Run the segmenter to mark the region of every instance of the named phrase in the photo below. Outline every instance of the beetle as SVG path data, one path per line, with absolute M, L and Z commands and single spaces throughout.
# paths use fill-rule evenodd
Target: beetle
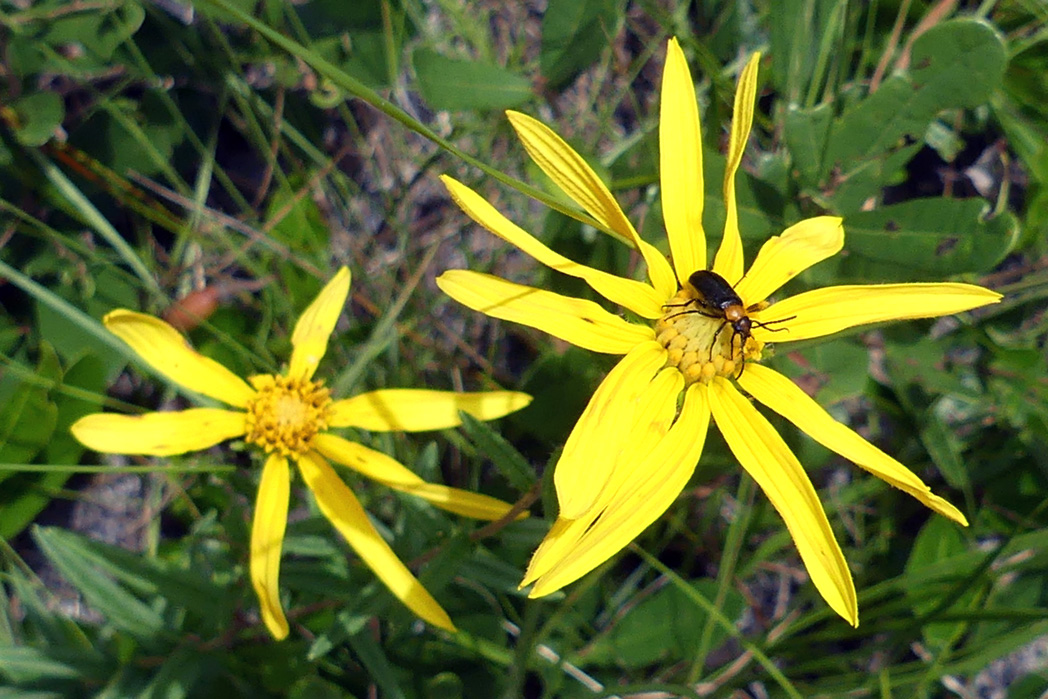
M 752 334 L 752 327 L 756 326 L 775 332 L 789 329 L 769 327 L 770 323 L 766 323 L 749 318 L 749 314 L 762 308 L 761 303 L 746 307 L 732 285 L 720 275 L 710 270 L 699 270 L 689 276 L 688 282 L 697 293 L 697 297 L 682 304 L 667 304 L 667 306 L 686 307 L 693 303 L 697 308 L 684 310 L 667 318 L 668 319 L 689 313 L 696 313 L 703 316 L 723 320 L 714 336 L 714 341 L 726 326 L 730 325 L 732 329 L 730 350 L 734 351 L 735 337 L 741 338 L 739 348 L 741 354 L 747 340 Z M 740 364 L 740 377 L 745 365 L 745 359 L 743 354 Z M 777 323 L 791 320 L 797 316 L 771 321 Z M 713 347 L 711 343 L 710 356 L 712 361 Z

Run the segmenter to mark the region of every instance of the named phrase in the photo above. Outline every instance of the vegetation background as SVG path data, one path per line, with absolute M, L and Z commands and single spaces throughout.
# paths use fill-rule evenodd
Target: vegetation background
M 1048 685 L 1048 379 L 1045 350 L 1048 279 L 1048 7 L 1043 0 L 781 0 L 557 0 L 517 2 L 446 0 L 201 0 L 192 6 L 172 0 L 0 0 L 0 548 L 0 679 L 3 697 L 123 696 L 590 697 L 1039 697 Z M 501 112 L 512 107 L 539 117 L 590 157 L 648 239 L 666 249 L 657 192 L 657 102 L 662 60 L 668 36 L 679 36 L 697 81 L 706 138 L 707 232 L 721 228 L 720 172 L 736 72 L 749 52 L 764 51 L 755 129 L 739 181 L 742 232 L 749 249 L 803 217 L 824 212 L 845 216 L 845 254 L 801 276 L 795 285 L 965 279 L 1005 293 L 1001 304 L 956 318 L 906 323 L 799 347 L 772 359 L 834 413 L 918 472 L 966 513 L 973 526 L 962 531 L 776 422 L 815 479 L 857 581 L 862 624 L 852 630 L 818 599 L 778 518 L 712 431 L 696 477 L 677 504 L 625 554 L 559 594 L 532 602 L 516 589 L 524 566 L 555 512 L 548 467 L 610 360 L 465 310 L 435 290 L 435 274 L 466 266 L 584 296 L 585 287 L 540 267 L 472 224 L 451 204 L 436 176 L 448 172 L 480 190 L 513 220 L 574 260 L 627 275 L 637 259 L 623 244 L 534 199 L 566 208 L 527 159 Z M 103 313 L 120 306 L 162 315 L 185 329 L 195 347 L 242 375 L 277 366 L 297 315 L 341 263 L 354 272 L 351 304 L 322 369 L 340 396 L 381 387 L 511 388 L 534 394 L 530 408 L 499 422 L 429 435 L 354 435 L 429 478 L 505 498 L 536 497 L 531 518 L 494 532 L 363 482 L 351 482 L 397 550 L 450 612 L 459 633 L 424 629 L 352 555 L 302 493 L 294 497 L 281 580 L 293 633 L 279 645 L 263 629 L 244 569 L 257 463 L 229 446 L 172 459 L 118 459 L 82 452 L 67 427 L 85 412 L 185 405 L 185 398 L 145 371 L 99 325 Z

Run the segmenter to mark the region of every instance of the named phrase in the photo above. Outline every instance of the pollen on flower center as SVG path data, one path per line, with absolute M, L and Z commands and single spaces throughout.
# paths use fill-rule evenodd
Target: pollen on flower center
M 247 404 L 247 423 L 246 440 L 263 448 L 267 453 L 278 452 L 286 456 L 296 456 L 304 453 L 310 448 L 313 437 L 327 428 L 330 417 L 330 391 L 320 382 L 270 375 L 260 375 L 249 378 L 251 383 L 257 391 L 257 395 Z
M 744 341 L 733 333 L 732 325 L 723 317 L 712 317 L 700 313 L 696 295 L 691 289 L 683 288 L 665 304 L 664 314 L 655 324 L 656 340 L 668 350 L 667 366 L 676 366 L 682 373 L 688 385 L 701 381 L 707 383 L 716 376 L 735 377 L 738 373 L 743 361 L 760 359 L 764 344 L 749 336 Z

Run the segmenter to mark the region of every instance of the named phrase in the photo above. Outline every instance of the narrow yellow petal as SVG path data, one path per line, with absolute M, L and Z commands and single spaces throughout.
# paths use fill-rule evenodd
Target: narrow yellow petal
M 825 447 L 845 457 L 879 478 L 911 495 L 927 507 L 965 526 L 969 523 L 959 510 L 942 498 L 933 494 L 928 486 L 915 474 L 902 464 L 867 441 L 855 432 L 837 421 L 802 390 L 786 377 L 766 367 L 751 362 L 738 380 L 741 386 L 763 404 L 784 417 Z
M 565 554 L 573 550 L 583 535 L 599 514 L 598 510 L 593 510 L 580 519 L 570 519 L 558 516 L 550 530 L 539 544 L 530 561 L 519 587 L 521 589 L 530 585 L 560 562 Z
M 692 79 L 684 54 L 675 37 L 668 41 L 666 60 L 662 78 L 659 130 L 660 179 L 662 210 L 673 262 L 679 281 L 682 286 L 694 271 L 707 269 L 705 234 L 702 225 L 704 194 L 701 130 L 696 96 Z
M 782 517 L 815 586 L 831 608 L 852 625 L 858 626 L 857 599 L 851 575 L 815 490 L 799 462 L 773 427 L 727 380 L 717 377 L 709 386 L 709 397 L 713 416 L 726 441 L 742 466 L 758 484 Z
M 592 505 L 579 519 L 565 521 L 573 522 L 572 526 L 565 525 L 546 538 L 533 555 L 522 587 L 529 584 L 562 562 L 565 557 L 572 556 L 581 538 L 627 480 L 636 472 L 637 465 L 644 462 L 670 429 L 677 412 L 677 400 L 683 387 L 683 377 L 675 367 L 661 370 L 637 399 L 638 406 L 633 421 L 618 431 L 624 438 L 623 448 L 611 450 L 610 460 L 604 465 L 607 471 L 606 482 Z
M 278 453 L 269 456 L 264 467 L 256 499 L 250 546 L 250 577 L 259 602 L 263 621 L 276 640 L 283 640 L 289 633 L 289 627 L 281 605 L 279 591 L 279 572 L 282 544 L 286 528 L 290 489 L 290 472 L 287 459 Z
M 430 624 L 449 631 L 454 631 L 455 627 L 444 610 L 408 569 L 372 525 L 355 495 L 317 453 L 307 453 L 298 462 L 299 468 L 321 511 L 362 559 L 397 598 L 421 618 Z
M 672 270 L 664 257 L 652 245 L 643 242 L 609 190 L 583 158 L 553 131 L 536 119 L 519 112 L 507 111 L 507 116 L 529 155 L 542 170 L 572 199 L 604 227 L 633 242 L 644 258 L 652 284 L 662 299 L 669 299 L 676 291 L 677 287 Z
M 656 319 L 662 315 L 665 297 L 660 297 L 653 287 L 641 282 L 616 276 L 572 261 L 549 248 L 506 218 L 481 196 L 471 189 L 447 175 L 442 175 L 441 179 L 460 208 L 476 222 L 491 232 L 550 268 L 583 280 L 608 300 L 624 307 L 645 318 Z
M 493 276 L 465 270 L 449 270 L 436 279 L 438 287 L 455 300 L 472 309 L 493 317 L 520 323 L 543 331 L 580 347 L 598 352 L 613 354 L 625 354 L 638 344 L 653 339 L 654 334 L 651 326 L 634 324 L 608 312 L 592 301 L 573 298 L 507 281 Z
M 777 328 L 786 328 L 785 332 L 771 332 L 755 326 L 753 333 L 760 341 L 796 341 L 825 336 L 853 327 L 871 323 L 943 316 L 997 303 L 1002 298 L 1000 294 L 978 286 L 959 283 L 911 283 L 902 284 L 833 286 L 817 289 L 788 298 L 754 314 L 754 318 L 765 323 L 780 323 Z
M 421 498 L 442 509 L 468 517 L 484 520 L 495 520 L 501 518 L 511 509 L 512 505 L 491 497 L 441 485 L 429 483 L 389 456 L 331 434 L 320 433 L 314 439 L 314 447 L 317 452 L 335 462 L 346 466 L 365 476 L 396 490 Z
M 106 453 L 170 456 L 208 448 L 225 440 L 243 435 L 246 430 L 246 413 L 212 408 L 195 408 L 174 412 L 156 412 L 139 415 L 124 415 L 108 413 L 90 414 L 78 420 L 69 428 L 74 437 L 91 450 Z
M 369 392 L 333 403 L 330 425 L 334 427 L 354 427 L 371 431 L 402 431 L 409 432 L 435 430 L 455 427 L 461 424 L 460 410 L 479 420 L 493 420 L 514 412 L 528 405 L 532 399 L 528 394 L 509 391 L 459 392 L 419 389 L 384 389 Z
M 644 458 L 636 462 L 631 472 L 619 485 L 614 496 L 593 523 L 583 530 L 574 544 L 560 559 L 558 564 L 539 578 L 529 596 L 540 597 L 551 593 L 578 579 L 620 551 L 664 513 L 680 494 L 693 473 L 703 448 L 710 415 L 703 384 L 695 384 L 688 389 L 680 416 L 670 430 Z
M 764 243 L 755 260 L 740 283 L 735 285 L 736 292 L 748 307 L 763 301 L 788 281 L 815 264 L 834 255 L 843 248 L 844 234 L 841 217 L 820 216 L 803 220 L 786 229 L 780 236 L 773 236 Z
M 332 279 L 326 284 L 317 297 L 307 308 L 299 319 L 292 335 L 292 343 L 293 349 L 287 376 L 297 378 L 310 379 L 326 351 L 329 339 L 345 304 L 349 291 L 351 279 L 350 270 L 343 266 Z
M 724 181 L 724 193 L 726 217 L 723 237 L 714 262 L 713 270 L 733 284 L 742 277 L 744 269 L 743 251 L 738 223 L 738 215 L 735 190 L 735 177 L 750 135 L 755 107 L 758 71 L 760 54 L 755 52 L 741 72 L 734 100 L 734 108 Z
M 648 389 L 652 379 L 665 363 L 666 350 L 656 342 L 650 341 L 637 346 L 618 363 L 598 387 L 568 438 L 554 472 L 554 479 L 561 516 L 571 519 L 579 518 L 594 504 L 612 475 L 615 458 L 630 438 L 629 430 L 640 398 Z
M 255 392 L 247 383 L 217 362 L 198 353 L 189 347 L 184 337 L 170 325 L 155 317 L 126 310 L 120 309 L 111 312 L 105 316 L 103 321 L 106 328 L 125 342 L 153 369 L 184 388 L 224 402 L 235 407 L 244 407 Z

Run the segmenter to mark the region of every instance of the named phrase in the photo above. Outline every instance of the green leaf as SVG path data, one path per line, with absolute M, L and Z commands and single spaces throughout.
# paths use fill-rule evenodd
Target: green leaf
M 526 458 L 492 427 L 464 412 L 459 412 L 462 422 L 462 429 L 476 446 L 481 455 L 489 459 L 515 489 L 523 492 L 531 488 L 537 478 L 536 474 Z
M 981 219 L 989 206 L 981 199 L 954 200 L 937 198 L 916 199 L 863 212 L 849 213 L 844 220 L 846 257 L 839 258 L 835 281 L 899 281 L 939 280 L 954 275 L 992 270 L 1011 250 L 1018 240 L 1019 228 L 1016 218 L 1007 212 L 988 220 Z
M 71 659 L 60 659 L 42 650 L 29 647 L 1 647 L 0 652 L 0 674 L 12 682 L 21 684 L 59 680 L 81 679 L 82 672 Z
M 824 157 L 833 116 L 832 104 L 822 104 L 811 109 L 802 109 L 793 105 L 787 110 L 784 120 L 784 138 L 792 157 L 796 175 L 803 185 L 813 186 L 817 184 L 822 173 L 821 166 Z
M 0 463 L 28 463 L 46 446 L 55 428 L 57 417 L 57 408 L 48 396 L 47 390 L 41 386 L 20 383 L 8 374 L 4 379 L 3 383 L 10 381 L 16 384 L 10 392 L 4 391 L 3 400 L 4 409 L 0 413 Z
M 498 65 L 448 58 L 430 49 L 421 48 L 413 53 L 413 63 L 421 95 L 433 109 L 458 110 L 481 109 L 504 109 L 520 105 L 529 100 L 532 95 L 531 83 L 526 77 Z
M 369 630 L 351 636 L 347 639 L 350 646 L 377 685 L 383 696 L 393 699 L 405 699 L 406 696 L 400 686 L 395 672 L 383 648 L 376 640 L 373 634 Z
M 920 143 L 929 124 L 945 109 L 973 107 L 986 101 L 1002 81 L 1007 60 L 1005 45 L 997 30 L 987 22 L 971 19 L 956 19 L 938 24 L 920 36 L 913 44 L 909 70 L 895 75 L 885 81 L 876 92 L 850 106 L 831 126 L 824 158 L 820 158 L 820 188 L 831 192 L 827 197 L 837 212 L 858 211 L 866 198 L 872 196 L 912 154 Z M 791 144 L 799 148 L 798 158 L 804 165 L 804 172 L 812 172 L 813 142 L 819 135 L 819 118 L 809 112 L 807 126 L 795 123 Z
M 841 401 L 865 395 L 869 380 L 868 364 L 869 354 L 868 349 L 849 337 L 822 341 L 811 347 L 804 347 L 796 356 L 788 343 L 777 345 L 774 365 L 793 380 L 802 385 L 817 387 L 816 400 L 825 407 L 831 406 Z
M 564 86 L 579 73 L 598 59 L 602 51 L 609 45 L 618 24 L 618 4 L 613 0 L 549 0 L 542 21 L 542 42 L 540 52 L 540 69 L 550 89 L 557 89 Z
M 958 437 L 944 421 L 940 413 L 943 403 L 940 399 L 933 407 L 927 411 L 923 417 L 920 435 L 922 441 L 937 468 L 951 486 L 966 493 L 971 492 L 971 482 L 963 457 L 963 449 Z
M 606 662 L 614 660 L 628 667 L 638 667 L 687 656 L 699 643 L 708 615 L 690 599 L 686 591 L 675 585 L 667 585 L 641 601 L 629 610 L 615 626 L 607 638 L 597 643 L 588 655 L 593 659 L 601 658 Z M 746 607 L 745 599 L 736 591 L 728 589 L 721 612 L 730 619 L 737 619 Z M 707 599 L 715 599 L 717 595 L 717 583 L 711 580 L 700 580 L 690 583 L 695 591 Z M 720 625 L 713 625 L 712 647 L 716 647 L 727 638 L 727 633 Z
M 109 575 L 131 590 L 145 597 L 161 597 L 175 607 L 191 610 L 194 615 L 213 622 L 227 614 L 230 601 L 228 591 L 223 585 L 194 570 L 184 570 L 162 559 L 151 558 L 59 529 L 46 529 L 44 534 L 53 550 L 63 553 L 75 552 L 74 556 L 80 563 L 100 573 Z
M 64 105 L 61 97 L 57 93 L 43 91 L 30 94 L 17 100 L 11 105 L 17 118 L 18 125 L 15 131 L 16 138 L 23 145 L 30 147 L 38 147 L 49 141 L 55 131 L 61 124 L 65 116 Z
M 956 583 L 956 577 L 946 575 L 927 579 L 925 574 L 936 569 L 943 561 L 965 553 L 967 548 L 960 526 L 941 517 L 931 517 L 918 535 L 906 565 L 906 577 L 924 581 L 918 584 L 904 586 L 914 612 L 919 616 L 928 615 L 942 605 L 945 596 L 952 593 Z M 925 640 L 934 649 L 944 648 L 965 628 L 965 623 L 948 624 L 925 624 L 922 628 Z M 968 585 L 960 600 L 952 607 L 962 609 L 967 608 L 976 595 L 976 586 Z M 958 574 L 963 577 L 964 570 Z
M 44 553 L 61 574 L 83 594 L 88 604 L 103 614 L 108 622 L 134 636 L 144 639 L 153 638 L 164 628 L 164 622 L 159 613 L 113 581 L 109 575 L 98 568 L 98 556 L 85 555 L 86 540 L 71 533 L 52 528 L 34 527 L 32 531 L 34 539 Z

